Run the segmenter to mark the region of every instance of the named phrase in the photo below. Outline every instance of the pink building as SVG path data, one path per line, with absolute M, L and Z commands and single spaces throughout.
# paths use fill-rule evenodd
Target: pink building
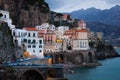
M 80 30 L 76 30 L 76 35 L 75 33 L 76 38 L 74 39 L 88 39 L 88 31 L 86 29 L 82 29 Z
M 39 30 L 39 36 L 42 36 L 45 43 L 51 43 L 56 42 L 56 35 L 54 31 L 50 30 Z
M 86 24 L 84 20 L 80 20 L 79 22 L 78 20 L 78 28 L 81 29 L 86 29 Z
M 64 39 L 75 39 L 75 30 L 69 30 L 65 31 L 64 35 Z

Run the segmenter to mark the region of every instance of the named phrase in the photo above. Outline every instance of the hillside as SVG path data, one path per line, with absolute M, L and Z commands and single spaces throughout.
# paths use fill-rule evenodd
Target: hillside
M 13 24 L 15 24 L 17 28 L 22 28 L 27 26 L 31 26 L 29 27 L 39 25 L 42 23 L 48 22 L 49 18 L 49 14 L 50 10 L 48 4 L 43 0 L 0 0 L 0 10 L 6 10 L 10 12 L 10 17 L 12 18 L 13 22 Z
M 108 9 L 102 10 L 98 9 L 91 7 L 93 8 L 89 8 L 85 10 L 83 9 L 75 11 L 74 11 L 70 13 L 73 18 L 82 19 L 83 19 L 88 22 L 98 22 L 103 23 L 109 25 L 116 26 L 120 26 L 120 13 L 119 15 L 120 11 L 120 6 L 118 5 L 115 6 L 110 9 Z
M 107 37 L 111 36 L 113 38 L 119 37 L 120 31 L 119 32 L 120 28 L 119 26 L 113 26 L 105 24 L 98 22 L 87 22 L 87 27 L 90 28 L 91 31 L 99 32 L 103 32 L 105 37 Z

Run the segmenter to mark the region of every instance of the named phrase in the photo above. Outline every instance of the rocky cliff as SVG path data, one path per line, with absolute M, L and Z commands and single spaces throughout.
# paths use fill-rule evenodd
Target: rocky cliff
M 1 59 L 3 60 L 2 61 L 11 59 L 13 55 L 12 53 L 14 52 L 14 48 L 13 39 L 11 35 L 11 31 L 6 23 L 0 23 L 0 59 Z M 0 61 L 1 61 L 1 60 L 0 60 Z
M 6 62 L 7 61 L 11 61 L 15 60 L 19 58 L 23 58 L 23 54 L 24 50 L 22 48 L 18 47 L 18 45 L 14 43 L 13 42 L 13 38 L 12 33 L 7 23 L 4 22 L 0 22 L 0 64 L 2 60 L 3 61 Z
M 48 22 L 49 18 L 49 14 L 50 10 L 47 3 L 43 0 L 0 0 L 0 9 L 2 10 L 6 10 L 10 12 L 10 17 L 12 18 L 13 22 L 13 24 L 15 24 L 17 28 L 29 27 L 33 27 L 42 23 Z

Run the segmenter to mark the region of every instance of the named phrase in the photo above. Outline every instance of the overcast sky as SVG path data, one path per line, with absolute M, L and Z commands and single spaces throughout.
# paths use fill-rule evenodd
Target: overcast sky
M 57 12 L 70 12 L 75 10 L 82 9 L 82 8 L 85 9 L 92 7 L 94 7 L 100 9 L 108 9 L 116 5 L 120 5 L 120 0 L 45 0 L 48 4 L 51 10 Z

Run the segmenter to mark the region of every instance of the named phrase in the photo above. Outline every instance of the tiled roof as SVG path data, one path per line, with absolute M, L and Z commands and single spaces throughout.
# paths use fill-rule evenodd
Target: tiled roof
M 76 31 L 74 30 L 68 30 L 66 31 L 65 31 L 64 35 L 74 35 L 72 34 Z
M 37 29 L 32 27 L 33 28 L 26 27 L 23 29 L 30 31 L 37 31 Z
M 89 32 L 85 29 L 80 29 L 82 30 L 78 30 L 75 32 Z

